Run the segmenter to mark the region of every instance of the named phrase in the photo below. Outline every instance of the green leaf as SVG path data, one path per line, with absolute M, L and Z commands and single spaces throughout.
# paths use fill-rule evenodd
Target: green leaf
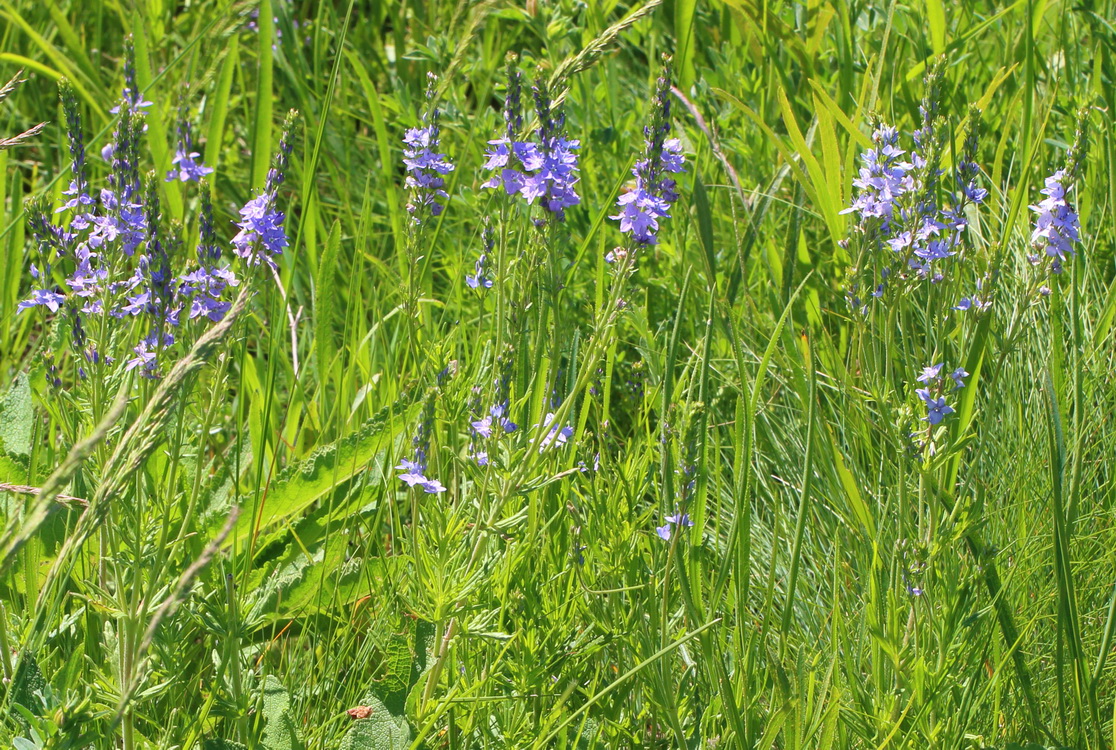
M 375 694 L 368 692 L 362 700 L 362 705 L 372 710 L 367 718 L 355 720 L 343 739 L 341 745 L 341 750 L 408 750 L 412 741 L 412 731 L 404 715 L 391 713 Z
M 240 743 L 234 741 L 221 739 L 207 739 L 202 742 L 202 750 L 247 750 L 246 746 Z
M 693 200 L 696 215 L 699 237 L 704 254 L 703 258 L 706 268 L 707 282 L 711 288 L 716 286 L 716 260 L 713 225 L 711 211 L 706 188 L 699 175 L 695 174 Z
M 419 405 L 413 396 L 405 396 L 393 406 L 385 407 L 360 429 L 332 443 L 317 449 L 304 461 L 290 467 L 263 493 L 256 513 L 245 513 L 240 516 L 236 525 L 225 541 L 225 547 L 245 543 L 250 534 L 274 527 L 304 511 L 339 485 L 365 469 L 377 455 L 387 449 L 400 431 L 417 417 Z M 215 516 L 214 523 L 219 526 L 220 522 Z
M 260 744 L 268 750 L 298 750 L 303 747 L 289 713 L 290 705 L 289 694 L 281 682 L 273 675 L 268 675 L 264 681 L 262 713 L 266 721 Z
M 33 414 L 31 390 L 28 376 L 21 372 L 13 385 L 0 400 L 0 448 L 10 454 L 25 456 L 30 455 L 33 426 Z
M 941 0 L 927 0 L 926 4 L 927 20 L 930 32 L 932 47 L 935 55 L 942 54 L 945 50 L 946 24 L 945 9 Z
M 215 169 L 219 166 L 222 151 L 222 146 L 233 76 L 239 63 L 239 41 L 236 35 L 229 36 L 227 50 L 213 98 L 213 103 L 208 125 L 204 164 Z
M 28 475 L 28 463 L 26 458 L 13 456 L 0 453 L 0 482 L 5 482 L 11 484 L 22 484 L 29 483 L 30 479 Z
M 25 651 L 21 656 L 19 663 L 12 678 L 11 696 L 10 700 L 14 703 L 23 706 L 34 713 L 40 703 L 35 694 L 46 689 L 47 684 L 33 655 Z
M 696 76 L 694 61 L 695 51 L 695 20 L 696 0 L 679 0 L 675 5 L 674 27 L 676 42 L 675 61 L 679 87 L 686 92 L 694 84 Z

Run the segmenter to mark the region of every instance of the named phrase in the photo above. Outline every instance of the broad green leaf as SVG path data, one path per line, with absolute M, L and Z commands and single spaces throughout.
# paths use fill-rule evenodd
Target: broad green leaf
M 704 184 L 699 176 L 695 174 L 693 202 L 696 215 L 699 236 L 702 248 L 704 252 L 703 258 L 705 262 L 708 285 L 713 289 L 716 285 L 716 257 L 712 217 L 707 191 Z
M 9 454 L 25 456 L 30 455 L 33 427 L 33 411 L 31 390 L 28 375 L 20 372 L 11 388 L 0 399 L 0 449 Z
M 935 55 L 941 55 L 945 50 L 946 26 L 945 8 L 941 0 L 926 0 L 926 13 L 930 34 L 932 48 Z
M 262 705 L 262 713 L 266 721 L 261 740 L 262 746 L 267 750 L 298 750 L 303 747 L 289 713 L 290 705 L 290 698 L 285 686 L 273 675 L 268 675 L 264 681 Z
M 355 720 L 344 737 L 340 746 L 341 750 L 408 750 L 412 741 L 412 732 L 405 716 L 390 713 L 382 701 L 372 693 L 367 693 L 360 704 L 371 711 L 367 718 Z
M 319 448 L 305 460 L 287 468 L 280 477 L 262 492 L 255 517 L 250 513 L 243 513 L 224 543 L 226 547 L 245 542 L 250 534 L 263 532 L 289 520 L 305 510 L 339 485 L 367 468 L 374 458 L 389 447 L 397 434 L 416 418 L 419 407 L 413 396 L 405 396 L 392 407 L 386 407 L 359 429 L 335 442 Z
M 9 700 L 34 712 L 41 705 L 36 693 L 47 689 L 47 683 L 33 654 L 25 651 L 20 657 L 18 666 L 12 678 Z
M 228 46 L 212 101 L 212 107 L 209 113 L 207 139 L 204 155 L 204 163 L 211 168 L 217 169 L 222 156 L 225 125 L 229 104 L 230 92 L 234 74 L 239 63 L 239 43 L 237 35 L 228 38 Z

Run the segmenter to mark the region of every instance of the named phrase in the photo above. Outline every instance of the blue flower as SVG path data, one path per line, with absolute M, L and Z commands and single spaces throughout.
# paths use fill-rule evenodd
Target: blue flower
M 694 525 L 688 514 L 677 512 L 665 518 L 666 523 L 662 526 L 656 528 L 656 532 L 659 537 L 665 541 L 669 541 L 672 536 L 672 525 L 676 525 L 680 528 L 688 528 Z
M 561 446 L 566 444 L 573 436 L 573 429 L 569 426 L 560 426 L 555 424 L 541 440 L 539 451 L 541 453 L 546 449 L 553 445 Z M 548 412 L 544 418 L 543 423 L 544 428 L 550 426 L 554 420 L 555 414 Z M 540 426 L 536 424 L 532 429 L 536 429 Z
M 64 79 L 60 86 L 60 96 L 66 124 L 66 132 L 71 158 L 71 169 L 73 178 L 63 194 L 70 199 L 57 210 L 78 209 L 93 205 L 96 201 L 89 195 L 89 186 L 86 174 L 86 156 L 82 123 L 76 98 L 72 86 Z M 74 221 L 89 221 L 83 216 L 79 215 Z
M 494 425 L 501 427 L 505 433 L 510 433 L 515 431 L 518 426 L 513 422 L 504 416 L 506 408 L 503 404 L 498 404 L 491 407 L 489 414 L 479 420 L 470 422 L 474 432 L 483 438 L 487 439 L 492 436 L 492 429 Z
M 924 367 L 921 374 L 917 378 L 917 382 L 928 383 L 938 378 L 940 372 L 943 366 L 943 362 L 935 365 Z
M 1078 217 L 1067 201 L 1067 195 L 1073 187 L 1066 184 L 1067 178 L 1065 170 L 1059 170 L 1045 180 L 1045 186 L 1040 192 L 1046 197 L 1030 209 L 1038 214 L 1031 236 L 1032 245 L 1037 249 L 1044 250 L 1046 255 L 1059 263 L 1066 257 L 1074 254 L 1074 246 L 1080 239 L 1080 229 Z
M 274 206 L 275 196 L 265 192 L 248 201 L 240 210 L 241 221 L 237 225 L 240 230 L 232 241 L 235 253 L 250 265 L 255 266 L 262 260 L 273 268 L 277 266 L 272 257 L 282 253 L 288 245 L 288 239 L 282 224 L 286 216 Z M 266 252 L 259 252 L 261 248 Z
M 898 131 L 892 127 L 881 125 L 873 132 L 872 140 L 877 146 L 860 155 L 864 165 L 860 168 L 858 177 L 853 180 L 853 184 L 859 191 L 851 206 L 841 213 L 858 213 L 862 221 L 877 220 L 881 221 L 881 229 L 885 234 L 890 232 L 890 221 L 897 212 L 896 201 L 914 187 L 913 179 L 907 174 L 914 166 L 899 159 L 906 153 L 898 147 Z
M 407 172 L 405 184 L 411 191 L 411 198 L 406 207 L 416 225 L 423 221 L 422 212 L 428 212 L 431 217 L 439 217 L 449 194 L 444 190 L 445 180 L 443 176 L 453 171 L 454 167 L 446 155 L 437 152 L 439 141 L 438 111 L 435 107 L 430 113 L 423 127 L 409 129 L 405 132 L 403 161 Z M 436 79 L 431 75 L 427 98 L 433 98 L 433 85 Z
M 964 367 L 959 367 L 948 376 L 955 382 L 955 389 L 962 389 L 965 385 L 963 378 L 968 377 L 969 373 L 962 368 Z
M 518 131 L 523 121 L 519 111 L 519 73 L 512 71 L 505 103 L 505 116 L 506 129 L 503 137 L 489 141 L 490 150 L 486 154 L 485 170 L 499 172 L 483 183 L 482 188 L 502 188 L 507 195 L 522 195 L 530 206 L 538 200 L 543 208 L 560 221 L 564 219 L 566 209 L 580 204 L 580 198 L 576 191 L 579 141 L 566 138 L 561 132 L 564 125 L 564 117 L 552 111 L 548 93 L 543 81 L 537 81 L 534 90 L 538 126 L 534 140 L 518 140 Z
M 218 265 L 221 253 L 214 230 L 210 192 L 207 185 L 202 192 L 199 243 L 196 250 L 198 266 L 179 277 L 179 296 L 190 298 L 189 319 L 205 318 L 214 322 L 221 320 L 230 308 L 232 303 L 221 299 L 226 288 L 237 286 L 239 282 L 234 272 L 226 266 Z
M 174 157 L 171 163 L 175 167 L 167 172 L 166 182 L 177 179 L 183 182 L 196 181 L 213 172 L 212 168 L 205 166 L 197 161 L 200 154 L 193 150 L 194 146 L 192 140 L 189 122 L 183 118 L 180 122 L 178 129 L 179 141 Z
M 688 514 L 676 512 L 673 516 L 667 516 L 665 520 L 681 527 L 691 527 L 694 525 Z
M 445 486 L 435 479 L 426 476 L 428 451 L 433 419 L 433 403 L 429 400 L 424 406 L 418 427 L 412 441 L 413 451 L 413 459 L 402 459 L 395 469 L 404 472 L 397 477 L 410 487 L 418 487 L 428 494 L 436 494 L 446 491 Z
M 27 300 L 19 302 L 18 309 L 20 311 L 37 306 L 46 306 L 52 313 L 57 312 L 65 301 L 65 296 L 55 291 L 46 289 L 40 289 L 38 290 L 33 290 L 31 298 Z
M 251 266 L 258 266 L 262 260 L 272 268 L 277 267 L 273 257 L 280 255 L 288 245 L 288 240 L 283 224 L 286 215 L 276 207 L 278 189 L 284 180 L 290 154 L 293 148 L 291 138 L 295 111 L 288 114 L 275 158 L 267 177 L 263 192 L 248 201 L 240 210 L 241 221 L 237 225 L 240 230 L 232 241 L 235 254 Z
M 667 137 L 671 128 L 669 115 L 670 93 L 669 71 L 664 70 L 658 81 L 648 125 L 645 129 L 644 157 L 636 162 L 632 170 L 635 181 L 634 188 L 619 196 L 617 201 L 618 213 L 609 217 L 620 222 L 620 232 L 630 235 L 637 245 L 652 245 L 656 243 L 660 220 L 670 217 L 669 206 L 678 199 L 675 180 L 668 175 L 684 172 L 684 162 L 681 140 Z M 627 257 L 626 253 L 611 251 L 605 259 L 611 263 Z
M 112 108 L 110 112 L 114 114 L 118 114 L 125 110 L 137 112 L 152 106 L 152 102 L 144 100 L 136 80 L 135 53 L 134 45 L 131 36 L 125 38 L 124 49 L 124 68 L 125 86 L 122 93 L 122 104 Z
M 954 413 L 954 409 L 945 403 L 944 397 L 933 397 L 925 388 L 916 390 L 916 394 L 923 400 L 928 410 L 927 416 L 923 419 L 932 425 L 936 425 L 940 423 L 946 415 Z
M 659 227 L 658 219 L 669 218 L 669 202 L 639 186 L 620 196 L 616 202 L 621 212 L 609 217 L 620 222 L 620 232 L 630 235 L 639 244 L 654 244 Z

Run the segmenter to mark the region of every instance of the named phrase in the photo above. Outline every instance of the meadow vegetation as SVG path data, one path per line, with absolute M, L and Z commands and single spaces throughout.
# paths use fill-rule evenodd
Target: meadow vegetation
M 8 748 L 239 750 L 451 748 L 1107 748 L 1114 744 L 1116 361 L 1116 130 L 1116 2 L 780 0 L 449 0 L 104 2 L 0 1 L 0 166 L 0 745 Z

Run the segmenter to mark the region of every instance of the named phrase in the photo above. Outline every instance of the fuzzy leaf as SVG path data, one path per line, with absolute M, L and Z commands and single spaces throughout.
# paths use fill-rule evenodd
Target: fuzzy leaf
M 405 750 L 410 747 L 412 740 L 412 732 L 405 716 L 391 713 L 380 699 L 369 691 L 362 700 L 362 705 L 372 711 L 367 718 L 355 720 L 343 739 L 341 745 L 341 750 Z
M 10 454 L 25 456 L 30 455 L 33 426 L 33 416 L 31 390 L 28 376 L 21 372 L 12 386 L 0 400 L 0 448 Z
M 257 514 L 245 513 L 240 516 L 236 526 L 226 539 L 225 546 L 243 546 L 254 529 L 263 531 L 290 519 L 305 510 L 339 485 L 365 469 L 377 455 L 388 448 L 398 433 L 410 425 L 417 416 L 419 406 L 413 396 L 405 396 L 393 406 L 384 408 L 360 429 L 331 444 L 318 448 L 304 461 L 289 467 L 266 491 Z
M 260 742 L 266 750 L 299 750 L 303 747 L 289 713 L 290 705 L 289 694 L 281 682 L 273 675 L 268 675 L 264 681 L 262 713 L 267 721 Z

